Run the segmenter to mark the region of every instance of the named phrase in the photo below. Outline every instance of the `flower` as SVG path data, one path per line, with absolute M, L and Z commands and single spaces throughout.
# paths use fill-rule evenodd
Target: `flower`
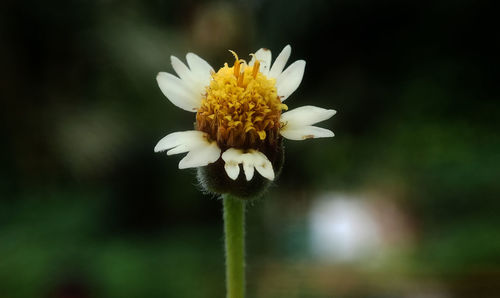
M 192 53 L 186 54 L 187 66 L 176 57 L 171 56 L 171 63 L 178 77 L 166 72 L 160 72 L 157 76 L 158 85 L 165 96 L 175 105 L 184 110 L 196 113 L 195 130 L 190 130 L 172 133 L 160 140 L 154 149 L 155 152 L 167 151 L 167 155 L 188 153 L 180 162 L 179 169 L 198 168 L 200 179 L 205 188 L 219 193 L 232 192 L 242 196 L 251 196 L 258 185 L 254 182 L 260 179 L 268 182 L 274 180 L 283 162 L 283 152 L 282 139 L 301 140 L 334 136 L 333 131 L 312 125 L 331 118 L 337 111 L 313 106 L 304 106 L 288 111 L 288 107 L 283 103 L 298 87 L 302 80 L 306 62 L 300 59 L 284 69 L 291 52 L 291 47 L 287 44 L 271 65 L 271 50 L 262 48 L 252 55 L 250 62 L 238 58 L 237 54 L 231 51 L 235 59 L 233 66 L 225 65 L 216 72 L 205 60 Z

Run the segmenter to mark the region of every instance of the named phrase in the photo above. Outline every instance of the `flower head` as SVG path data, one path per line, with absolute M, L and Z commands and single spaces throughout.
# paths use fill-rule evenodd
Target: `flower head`
M 217 143 L 221 149 L 235 148 L 258 149 L 265 143 L 271 143 L 276 142 L 280 127 L 280 118 L 282 110 L 287 108 L 280 100 L 277 94 L 276 80 L 266 77 L 260 70 L 260 63 L 257 59 L 252 66 L 248 66 L 234 54 L 236 60 L 231 68 L 226 64 L 218 72 L 213 74 L 196 116 L 197 129 L 208 133 Z
M 158 84 L 165 96 L 175 105 L 187 111 L 196 112 L 196 121 L 195 130 L 171 133 L 159 141 L 155 148 L 155 152 L 167 151 L 168 155 L 188 152 L 179 164 L 179 169 L 197 167 L 201 184 L 208 190 L 219 193 L 228 193 L 241 197 L 252 197 L 261 192 L 277 175 L 283 163 L 283 152 L 282 139 L 300 140 L 334 136 L 333 132 L 312 125 L 318 122 L 328 119 L 334 115 L 336 111 L 310 106 L 305 106 L 289 111 L 287 105 L 282 103 L 300 86 L 306 64 L 304 60 L 298 60 L 285 69 L 292 48 L 287 44 L 271 66 L 271 51 L 267 49 L 259 49 L 248 63 L 231 51 L 235 59 L 232 66 L 226 64 L 216 72 L 206 61 L 191 52 L 186 55 L 188 67 L 176 57 L 171 57 L 172 65 L 178 77 L 168 73 L 160 72 L 157 77 Z

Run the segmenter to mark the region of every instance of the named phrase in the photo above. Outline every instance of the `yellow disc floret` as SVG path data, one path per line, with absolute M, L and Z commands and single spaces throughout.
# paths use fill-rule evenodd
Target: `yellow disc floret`
M 287 108 L 278 97 L 274 79 L 269 79 L 259 71 L 260 63 L 257 59 L 253 66 L 249 66 L 242 60 L 238 59 L 236 54 L 232 52 L 236 59 L 234 64 L 231 68 L 226 64 L 212 75 L 212 79 L 196 115 L 197 129 L 205 132 L 223 148 L 231 147 L 245 149 L 257 149 L 266 144 L 272 145 L 278 140 L 279 134 L 281 111 Z

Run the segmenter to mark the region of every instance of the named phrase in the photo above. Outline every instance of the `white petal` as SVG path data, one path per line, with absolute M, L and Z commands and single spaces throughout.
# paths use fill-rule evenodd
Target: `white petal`
M 187 144 L 182 144 L 167 151 L 167 155 L 173 155 L 183 153 L 190 151 L 193 146 L 191 146 Z
M 184 144 L 189 144 L 193 147 L 197 146 L 201 142 L 206 142 L 205 133 L 194 130 L 189 131 L 184 131 L 171 133 L 160 140 L 154 148 L 154 152 L 161 152 L 178 146 Z
M 254 165 L 252 165 L 244 164 L 243 169 L 244 169 L 244 173 L 247 181 L 249 181 L 253 178 L 254 174 L 254 169 L 255 171 Z
M 171 63 L 175 71 L 188 88 L 192 90 L 195 95 L 204 95 L 206 88 L 209 83 L 206 82 L 206 78 L 202 77 L 201 79 L 199 75 L 195 75 L 181 60 L 174 56 L 171 56 Z
M 195 167 L 204 166 L 217 161 L 220 156 L 221 151 L 218 147 L 216 143 L 207 139 L 206 133 L 199 131 L 192 130 L 190 131 L 174 132 L 161 139 L 155 147 L 154 151 L 159 152 L 171 149 L 167 153 L 168 155 L 188 152 L 188 154 L 180 161 L 179 166 L 180 169 Z
M 241 163 L 243 154 L 244 154 L 242 150 L 233 148 L 229 148 L 222 154 L 221 158 L 226 162 L 233 161 L 237 163 Z
M 306 62 L 303 60 L 298 60 L 293 63 L 283 72 L 279 76 L 276 80 L 276 86 L 278 94 L 283 102 L 287 98 L 299 87 L 302 80 L 304 73 Z
M 247 181 L 250 181 L 254 175 L 255 169 L 264 177 L 270 180 L 274 180 L 274 171 L 271 163 L 264 154 L 256 150 L 248 150 L 250 151 L 244 154 L 242 150 L 231 148 L 222 153 L 222 158 L 225 162 L 225 166 L 226 172 L 231 179 L 235 180 L 238 176 L 240 170 L 239 165 L 237 170 L 233 167 L 243 163 L 244 172 Z
M 291 46 L 287 44 L 278 56 L 274 62 L 272 66 L 268 75 L 269 78 L 277 78 L 282 72 L 290 56 L 291 52 Z
M 228 175 L 232 180 L 236 180 L 239 174 L 240 170 L 239 164 L 242 160 L 242 156 L 244 155 L 243 151 L 238 149 L 233 148 L 229 148 L 222 154 L 221 158 L 224 160 L 225 164 L 225 168 L 226 172 Z
M 316 127 L 311 125 L 328 119 L 333 116 L 336 112 L 335 110 L 330 110 L 312 106 L 303 106 L 282 114 L 280 121 L 284 124 L 280 131 L 280 134 L 287 139 L 296 140 L 302 140 L 311 138 L 332 137 L 334 136 L 333 132 L 327 129 Z
M 193 75 L 191 71 L 181 60 L 174 56 L 171 56 L 171 63 L 175 71 L 180 78 L 182 80 L 186 82 L 193 82 L 195 81 L 195 77 Z
M 215 142 L 209 142 L 207 141 L 194 148 L 180 161 L 179 165 L 179 169 L 183 169 L 188 168 L 205 166 L 218 160 L 220 156 L 221 151 Z
M 215 71 L 213 69 L 210 65 L 210 64 L 200 57 L 193 53 L 189 53 L 186 55 L 186 59 L 190 69 L 193 74 L 197 79 L 200 82 L 205 86 L 208 86 L 210 82 L 211 78 L 211 73 Z
M 246 178 L 247 181 L 250 181 L 253 177 L 254 176 L 255 154 L 254 152 L 258 152 L 253 150 L 248 153 L 245 153 L 242 157 L 243 168 Z
M 196 112 L 200 105 L 201 104 L 202 96 L 195 93 L 187 87 L 184 81 L 173 75 L 169 73 L 161 72 L 157 74 L 157 81 L 160 88 L 163 93 L 172 103 L 178 107 L 187 111 Z
M 304 106 L 288 111 L 282 114 L 280 120 L 284 125 L 285 130 L 287 127 L 292 128 L 302 126 L 306 126 L 314 124 L 328 119 L 335 115 L 337 111 L 330 109 L 325 109 L 313 106 Z
M 262 153 L 257 151 L 255 154 L 256 154 L 255 159 L 255 167 L 258 172 L 264 177 L 272 181 L 275 177 L 274 171 L 271 163 L 266 156 Z
M 227 174 L 232 180 L 236 180 L 239 174 L 240 170 L 240 168 L 238 164 L 233 162 L 228 162 L 230 163 L 225 163 L 224 167 Z
M 333 137 L 334 133 L 330 130 L 314 126 L 302 126 L 304 127 L 286 128 L 286 127 L 279 132 L 284 137 L 291 140 L 303 140 L 312 138 L 316 138 Z
M 253 66 L 253 63 L 254 65 L 256 58 L 260 63 L 260 69 L 259 67 L 260 72 L 267 76 L 271 65 L 272 55 L 272 54 L 270 50 L 265 48 L 261 48 L 254 55 L 249 63 L 249 66 Z

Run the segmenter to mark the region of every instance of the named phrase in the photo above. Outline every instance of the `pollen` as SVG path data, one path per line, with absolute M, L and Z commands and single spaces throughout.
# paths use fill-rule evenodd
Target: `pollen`
M 206 133 L 223 149 L 230 147 L 244 149 L 258 149 L 264 146 L 275 144 L 279 137 L 281 111 L 288 109 L 286 105 L 282 104 L 277 92 L 275 79 L 268 79 L 260 70 L 260 63 L 257 59 L 251 67 L 231 51 L 235 58 L 234 66 L 229 67 L 227 63 L 215 73 L 212 74 L 212 79 L 202 100 L 201 107 L 197 110 L 196 121 L 197 129 Z

